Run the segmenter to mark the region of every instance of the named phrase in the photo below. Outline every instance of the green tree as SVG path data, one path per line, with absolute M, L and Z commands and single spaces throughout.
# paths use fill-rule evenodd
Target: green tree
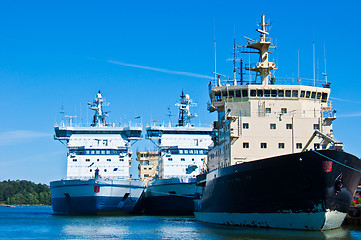
M 10 180 L 6 181 L 0 182 L 0 203 L 12 204 L 13 205 L 21 204 L 38 205 L 38 204 L 49 205 L 51 204 L 51 200 L 50 187 L 44 184 L 36 184 L 29 181 L 23 180 L 19 180 L 13 181 Z

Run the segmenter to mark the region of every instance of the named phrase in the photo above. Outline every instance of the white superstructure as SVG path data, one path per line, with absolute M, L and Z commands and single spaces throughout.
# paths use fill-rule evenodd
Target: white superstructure
M 255 72 L 255 79 L 244 80 L 242 73 L 239 82 L 238 79 L 222 81 L 219 77 L 215 82 L 211 82 L 209 86 L 211 103 L 209 110 L 218 112 L 218 121 L 213 123 L 217 132 L 215 146 L 209 154 L 208 165 L 209 170 L 264 158 L 300 152 L 309 149 L 324 149 L 332 147 L 342 148 L 342 144 L 335 140 L 332 131 L 332 122 L 335 118 L 335 111 L 331 110 L 331 104 L 329 100 L 330 90 L 328 81 L 311 80 L 307 83 L 304 79 L 297 79 L 285 81 L 274 77 L 272 70 L 276 68 L 275 63 L 269 61 L 269 50 L 271 43 L 267 37 L 268 33 L 266 27 L 270 25 L 265 23 L 264 15 L 262 15 L 261 29 L 256 29 L 261 35 L 259 43 L 249 39 L 246 47 L 249 51 L 260 54 L 260 61 L 254 65 L 246 65 L 245 69 Z
M 71 122 L 67 126 L 63 123 L 59 126 L 55 124 L 55 139 L 60 141 L 66 145 L 69 151 L 67 155 L 67 179 L 84 179 L 93 178 L 96 169 L 99 169 L 99 175 L 106 178 L 130 178 L 129 169 L 131 158 L 130 140 L 140 140 L 142 127 L 129 127 L 117 126 L 114 124 L 107 124 L 105 120 L 107 114 L 102 107 L 106 105 L 99 91 L 92 103 L 88 103 L 91 109 L 95 111 L 92 124 L 89 126 L 79 126 Z
M 159 149 L 159 161 L 158 170 L 159 174 L 158 178 L 193 178 L 201 172 L 207 161 L 207 157 L 208 149 L 212 142 L 211 136 L 212 134 L 212 127 L 196 127 L 191 124 L 191 118 L 198 116 L 190 113 L 189 107 L 195 105 L 190 98 L 188 94 L 184 95 L 182 91 L 181 102 L 176 104 L 180 109 L 178 124 L 173 127 L 169 122 L 168 126 L 164 125 L 158 125 L 147 126 L 147 138 L 151 140 Z
M 61 180 L 50 182 L 53 212 L 56 214 L 74 215 L 83 214 L 122 214 L 136 211 L 136 206 L 144 189 L 144 182 L 137 179 L 132 179 L 129 172 L 131 157 L 130 141 L 140 139 L 141 135 L 142 127 L 124 127 L 106 123 L 105 119 L 108 115 L 102 108 L 106 105 L 99 91 L 92 103 L 87 103 L 94 112 L 92 124 L 85 126 L 77 125 L 72 123 L 71 118 L 68 126 L 63 123 L 59 126 L 55 124 L 55 138 L 68 147 L 67 162 L 67 180 Z
M 276 67 L 274 62 L 269 61 L 269 51 L 272 47 L 266 27 L 265 17 L 262 13 L 261 28 L 256 30 L 261 34 L 259 41 L 255 41 L 249 38 L 243 53 L 256 54 L 255 64 L 251 64 L 251 56 L 245 67 L 240 58 L 240 78 L 231 80 L 222 81 L 219 73 L 215 81 L 209 84 L 210 101 L 209 110 L 218 112 L 218 119 L 214 123 L 215 132 L 214 147 L 208 152 L 208 172 L 197 177 L 197 186 L 203 186 L 203 191 L 195 205 L 195 219 L 205 222 L 229 225 L 308 230 L 326 230 L 340 227 L 349 208 L 356 187 L 359 182 L 361 162 L 358 158 L 342 150 L 343 144 L 334 139 L 332 125 L 336 117 L 329 101 L 330 84 L 327 80 L 319 81 L 314 78 L 307 82 L 303 79 L 288 79 L 276 78 L 273 71 Z M 247 80 L 243 75 L 243 69 L 251 71 Z M 237 49 L 235 45 L 234 57 Z

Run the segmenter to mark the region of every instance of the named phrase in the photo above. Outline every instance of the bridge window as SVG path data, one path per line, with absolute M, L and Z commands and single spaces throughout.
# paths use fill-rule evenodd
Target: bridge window
M 257 97 L 263 97 L 263 90 L 257 90 Z
M 248 97 L 248 91 L 246 90 L 242 90 L 242 97 Z
M 265 98 L 266 97 L 270 97 L 270 90 L 265 90 L 264 93 Z
M 271 97 L 277 97 L 277 90 L 271 90 Z
M 250 93 L 251 98 L 252 97 L 256 97 L 256 90 L 251 90 Z
M 301 91 L 300 96 L 302 98 L 306 97 L 305 96 L 305 91 Z
M 284 90 L 278 90 L 278 97 L 284 97 Z
M 241 97 L 241 91 L 240 90 L 236 90 L 236 97 Z
M 306 93 L 306 98 L 310 98 L 311 93 L 312 92 L 308 91 Z
M 293 90 L 292 93 L 292 97 L 293 97 L 297 98 L 298 96 L 298 90 Z
M 327 98 L 328 94 L 326 93 L 322 93 L 322 102 L 326 102 L 327 100 Z
M 286 92 L 285 96 L 287 97 L 291 97 L 291 90 L 286 90 Z
M 319 91 L 317 94 L 317 97 L 316 97 L 318 100 L 321 99 L 321 93 Z
M 229 91 L 229 98 L 234 98 L 234 91 Z
M 316 92 L 312 92 L 311 94 L 311 98 L 314 99 L 316 98 Z

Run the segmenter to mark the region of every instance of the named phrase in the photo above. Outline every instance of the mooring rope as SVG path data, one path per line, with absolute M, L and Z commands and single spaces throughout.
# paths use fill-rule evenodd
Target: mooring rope
M 316 151 L 316 150 L 311 151 L 314 152 L 321 156 L 334 162 L 348 168 L 357 172 L 361 173 L 361 171 L 357 169 L 354 168 L 342 163 L 335 160 Z

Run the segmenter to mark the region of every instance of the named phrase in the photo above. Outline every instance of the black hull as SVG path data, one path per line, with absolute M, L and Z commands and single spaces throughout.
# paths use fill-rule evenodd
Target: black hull
M 187 216 L 194 215 L 194 196 L 198 190 L 200 193 L 201 188 L 196 186 L 196 181 L 186 183 L 182 182 L 174 183 L 160 182 L 147 187 L 140 204 L 142 209 L 142 214 L 153 215 L 180 215 Z
M 148 197 L 144 199 L 143 206 L 143 214 L 152 215 L 170 215 L 189 216 L 194 215 L 194 198 L 189 197 L 171 196 L 156 196 L 152 197 Z
M 360 178 L 360 173 L 342 165 L 346 165 L 356 169 L 361 169 L 360 159 L 343 151 L 327 150 L 319 150 L 285 155 L 241 164 L 215 170 L 207 174 L 207 179 L 203 194 L 202 199 L 197 201 L 195 211 L 200 213 L 197 218 L 202 221 L 225 224 L 254 226 L 273 227 L 273 222 L 262 222 L 262 223 L 232 220 L 231 222 L 218 222 L 208 218 L 219 213 L 247 216 L 255 213 L 261 216 L 269 216 L 273 214 L 290 213 L 295 217 L 298 213 L 311 215 L 315 213 L 323 213 L 330 212 L 347 213 Z M 285 228 L 299 228 L 296 223 L 286 223 L 289 225 L 276 224 L 276 227 Z M 326 219 L 323 224 L 300 227 L 302 229 L 312 229 L 317 230 L 318 226 L 325 226 Z M 332 162 L 331 159 L 341 163 Z

